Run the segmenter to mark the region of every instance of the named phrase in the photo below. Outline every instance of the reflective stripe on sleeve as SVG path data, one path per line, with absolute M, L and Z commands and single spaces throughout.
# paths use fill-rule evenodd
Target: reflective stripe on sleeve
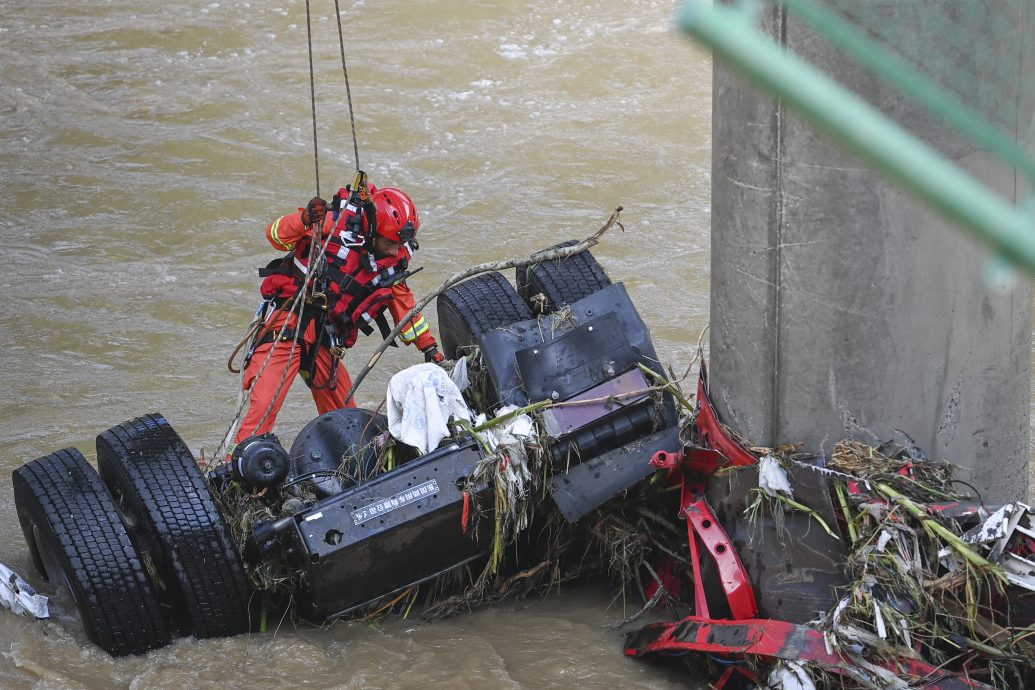
M 413 342 L 418 337 L 428 331 L 429 327 L 422 315 L 411 321 L 411 325 L 402 331 L 400 335 L 401 340 L 406 343 Z
M 294 244 L 288 244 L 284 242 L 279 238 L 278 233 L 279 225 L 284 217 L 279 218 L 270 226 L 269 233 L 270 238 L 276 245 L 285 250 L 289 250 L 293 248 Z

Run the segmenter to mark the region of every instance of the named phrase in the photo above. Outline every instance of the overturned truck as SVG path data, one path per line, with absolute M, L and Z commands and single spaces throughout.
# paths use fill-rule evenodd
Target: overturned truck
M 1022 688 L 1032 681 L 1035 596 L 1035 516 L 1024 505 L 1000 508 L 955 498 L 947 472 L 910 448 L 891 451 L 848 444 L 831 458 L 802 456 L 789 449 L 752 449 L 722 425 L 708 398 L 706 367 L 701 365 L 695 405 L 670 380 L 623 285 L 612 282 L 588 252 L 517 270 L 514 286 L 500 273 L 486 273 L 452 287 L 438 298 L 439 329 L 447 356 L 472 365 L 465 401 L 477 413 L 534 411 L 536 433 L 522 444 L 537 460 L 521 466 L 518 449 L 502 452 L 481 433 L 489 424 L 457 425 L 443 443 L 423 454 L 391 439 L 384 415 L 356 408 L 325 413 L 305 426 L 286 450 L 272 434 L 245 440 L 229 462 L 203 472 L 188 447 L 161 415 L 145 414 L 97 436 L 97 471 L 72 447 L 20 466 L 12 476 L 17 510 L 34 565 L 47 581 L 70 589 L 90 639 L 113 655 L 146 653 L 179 636 L 228 636 L 261 629 L 263 617 L 279 606 L 316 625 L 370 610 L 385 611 L 419 583 L 453 580 L 462 601 L 488 573 L 504 572 L 500 544 L 527 559 L 514 579 L 528 579 L 554 556 L 543 557 L 544 514 L 572 528 L 554 541 L 567 544 L 585 537 L 575 527 L 591 522 L 598 541 L 622 542 L 620 550 L 641 548 L 659 532 L 676 538 L 626 569 L 620 586 L 636 585 L 649 606 L 689 607 L 690 614 L 646 625 L 626 636 L 625 654 L 676 656 L 717 687 Z M 632 531 L 608 530 L 607 511 L 638 502 Z M 506 514 L 508 500 L 523 502 L 531 524 Z
M 286 451 L 272 434 L 243 441 L 231 462 L 203 472 L 185 442 L 161 414 L 147 414 L 97 435 L 97 470 L 73 447 L 27 462 L 12 474 L 17 511 L 35 568 L 49 583 L 68 586 L 90 639 L 113 655 L 139 654 L 161 647 L 177 636 L 228 636 L 256 630 L 266 604 L 256 570 L 272 567 L 292 581 L 293 612 L 319 625 L 464 565 L 486 560 L 493 543 L 493 473 L 477 470 L 487 462 L 487 450 L 475 435 L 461 431 L 423 456 L 396 445 L 393 469 L 387 469 L 375 442 L 386 438 L 387 419 L 376 412 L 353 408 L 323 414 L 304 427 Z M 678 447 L 679 417 L 672 394 L 656 392 L 646 377 L 665 375 L 645 326 L 621 283 L 613 283 L 588 251 L 564 260 L 517 269 L 516 288 L 500 273 L 485 273 L 450 288 L 437 300 L 441 339 L 449 358 L 479 355 L 479 377 L 470 394 L 482 411 L 549 401 L 542 416 L 543 450 L 550 464 L 549 495 L 571 522 L 654 472 L 648 462 L 654 452 Z M 240 512 L 229 494 L 260 506 L 239 535 Z

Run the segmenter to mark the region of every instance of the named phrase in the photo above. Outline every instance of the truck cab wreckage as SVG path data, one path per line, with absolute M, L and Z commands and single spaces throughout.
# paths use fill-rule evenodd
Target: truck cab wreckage
M 423 590 L 429 616 L 444 615 L 589 574 L 611 573 L 622 587 L 641 589 L 648 608 L 661 604 L 692 612 L 630 632 L 623 647 L 627 656 L 676 655 L 718 686 L 797 687 L 958 688 L 1021 687 L 1031 675 L 1035 612 L 1035 520 L 1022 504 L 1000 510 L 957 499 L 941 472 L 900 452 L 870 448 L 858 464 L 858 446 L 844 445 L 840 458 L 801 458 L 791 450 L 749 449 L 722 425 L 708 397 L 706 368 L 702 363 L 695 404 L 670 381 L 624 285 L 612 282 L 588 251 L 517 270 L 514 287 L 501 273 L 485 273 L 447 289 L 437 300 L 444 353 L 467 368 L 464 399 L 475 412 L 497 416 L 453 424 L 451 436 L 422 453 L 393 439 L 385 415 L 353 407 L 324 414 L 303 427 L 287 450 L 270 434 L 241 443 L 232 462 L 203 470 L 186 444 L 161 414 L 143 415 L 97 436 L 97 470 L 73 447 L 27 462 L 12 475 L 18 514 L 35 569 L 52 585 L 68 585 L 89 639 L 113 655 L 147 653 L 180 636 L 219 637 L 262 630 L 267 617 L 287 613 L 314 624 L 412 607 Z M 618 543 L 637 557 L 621 562 Z

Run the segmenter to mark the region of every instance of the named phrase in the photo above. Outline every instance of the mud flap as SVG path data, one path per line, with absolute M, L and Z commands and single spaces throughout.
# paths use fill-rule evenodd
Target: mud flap
M 761 514 L 755 524 L 749 524 L 745 513 L 749 500 L 749 492 L 758 486 L 757 465 L 712 478 L 708 487 L 708 501 L 715 509 L 716 516 L 734 543 L 751 580 L 762 615 L 795 623 L 805 623 L 816 618 L 820 612 L 831 609 L 838 600 L 835 588 L 848 584 L 842 568 L 848 554 L 847 543 L 830 536 L 810 515 L 789 508 L 785 513 L 783 528 L 778 531 L 776 522 L 768 511 Z M 813 509 L 833 530 L 838 528 L 828 481 L 821 474 L 802 469 L 796 471 L 792 481 L 796 499 Z
M 502 403 L 523 406 L 538 398 L 528 396 L 528 390 L 544 391 L 547 398 L 555 390 L 552 379 L 559 374 L 546 368 L 535 369 L 539 379 L 523 379 L 518 366 L 517 351 L 540 347 L 567 336 L 571 328 L 553 328 L 549 322 L 532 319 L 512 323 L 503 328 L 497 328 L 481 334 L 478 339 L 484 361 Z M 608 326 L 607 334 L 637 354 L 637 361 L 660 373 L 663 372 L 651 340 L 649 330 L 641 319 L 623 285 L 617 282 L 572 304 L 570 318 L 564 322 L 577 326 L 586 326 L 587 335 L 590 322 L 605 317 L 614 318 L 599 322 Z M 570 388 L 569 394 L 573 394 L 588 389 L 604 378 L 598 378 Z M 611 349 L 616 346 L 609 342 L 604 349 Z

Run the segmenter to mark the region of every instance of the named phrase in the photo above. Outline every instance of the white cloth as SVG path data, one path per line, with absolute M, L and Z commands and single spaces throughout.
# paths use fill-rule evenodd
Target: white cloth
M 462 393 L 469 385 L 469 379 L 467 361 L 466 357 L 459 357 L 456 361 L 449 375 Z
M 494 451 L 500 446 L 521 446 L 526 442 L 534 442 L 538 436 L 532 418 L 527 414 L 520 414 L 496 426 L 491 427 L 480 434 L 482 440 L 490 451 Z M 498 418 L 519 409 L 512 405 L 506 405 L 494 415 Z M 473 425 L 478 427 L 487 420 L 485 414 L 479 414 Z
M 759 486 L 765 491 L 771 495 L 775 496 L 779 493 L 782 493 L 789 497 L 794 496 L 788 480 L 787 474 L 776 458 L 770 455 L 763 456 L 759 463 Z
M 396 439 L 425 453 L 437 447 L 441 440 L 449 436 L 448 421 L 452 418 L 471 420 L 471 414 L 459 390 L 446 371 L 433 362 L 410 367 L 394 375 L 390 380 L 387 393 L 387 414 L 390 432 Z

